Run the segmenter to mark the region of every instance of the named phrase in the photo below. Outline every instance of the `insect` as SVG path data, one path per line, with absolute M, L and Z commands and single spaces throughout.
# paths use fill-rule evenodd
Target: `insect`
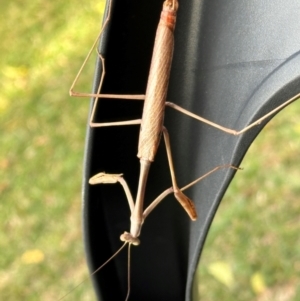
M 130 231 L 122 234 L 121 239 L 125 244 L 132 245 L 138 245 L 142 226 L 146 218 L 150 213 L 168 194 L 173 193 L 175 197 L 193 221 L 198 217 L 192 201 L 182 192 L 186 189 L 197 183 L 202 177 L 197 179 L 181 189 L 177 184 L 172 156 L 169 135 L 166 128 L 163 125 L 164 111 L 166 106 L 173 108 L 189 116 L 212 126 L 229 134 L 236 135 L 242 134 L 288 104 L 296 99 L 296 97 L 291 99 L 240 131 L 229 129 L 196 115 L 173 103 L 166 101 L 167 91 L 173 52 L 173 33 L 175 26 L 178 4 L 177 0 L 168 0 L 164 2 L 160 22 L 158 26 L 146 93 L 145 95 L 123 95 L 101 94 L 101 89 L 106 71 L 103 71 L 97 93 L 93 94 L 87 93 L 80 93 L 74 92 L 74 88 L 84 66 L 96 45 L 100 36 L 110 20 L 110 15 L 111 3 L 102 29 L 78 74 L 70 90 L 71 96 L 90 97 L 95 97 L 95 101 L 93 107 L 90 120 L 90 127 L 100 127 L 130 125 L 140 125 L 140 131 L 138 153 L 141 165 L 139 182 L 137 195 L 135 201 L 126 182 L 121 174 L 107 174 L 103 172 L 97 174 L 90 179 L 90 184 L 102 184 L 115 183 L 119 182 L 123 187 L 126 194 L 131 212 L 131 226 Z M 144 210 L 144 199 L 149 169 L 151 164 L 154 160 L 161 136 L 163 136 L 166 146 L 172 182 L 172 187 L 168 189 L 161 194 Z M 107 98 L 132 99 L 144 101 L 144 107 L 142 119 L 101 123 L 95 121 L 95 114 L 100 98 Z M 97 54 L 102 63 L 103 69 L 105 69 L 105 58 L 99 53 Z M 236 168 L 229 165 L 216 167 L 210 173 L 224 167 Z

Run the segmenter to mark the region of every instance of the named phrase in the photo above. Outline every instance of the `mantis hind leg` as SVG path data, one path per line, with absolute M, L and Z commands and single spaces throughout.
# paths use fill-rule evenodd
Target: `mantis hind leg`
M 285 101 L 285 102 L 258 119 L 247 126 L 240 130 L 236 130 L 224 127 L 225 126 L 220 125 L 202 117 L 191 112 L 171 102 L 166 102 L 166 106 L 168 106 L 180 112 L 197 120 L 207 124 L 224 132 L 232 135 L 237 136 L 246 132 L 252 128 L 258 125 L 266 119 L 271 116 L 278 112 L 285 107 L 296 100 L 300 97 L 300 93 L 296 95 Z

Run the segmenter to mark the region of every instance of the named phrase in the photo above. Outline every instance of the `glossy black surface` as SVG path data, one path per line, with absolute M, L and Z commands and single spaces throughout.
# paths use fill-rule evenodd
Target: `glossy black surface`
M 300 91 L 300 24 L 299 20 L 300 3 L 296 0 L 225 0 L 180 0 L 175 36 L 175 48 L 168 96 L 168 100 L 210 120 L 230 128 L 241 129 Z M 144 224 L 140 238 L 142 244 L 138 247 L 132 247 L 132 280 L 130 300 L 152 301 L 156 300 L 173 301 L 192 300 L 192 286 L 194 274 L 206 235 L 218 206 L 234 174 L 233 170 L 222 170 L 208 177 L 186 193 L 195 202 L 199 216 L 197 221 L 192 223 L 173 196 L 169 197 L 153 211 Z M 139 125 L 95 129 L 87 128 L 87 134 L 83 188 L 83 223 L 87 258 L 91 272 L 110 257 L 121 244 L 119 235 L 129 228 L 129 210 L 123 189 L 119 184 L 90 186 L 87 180 L 96 173 L 103 171 L 110 173 L 123 173 L 135 197 L 139 171 L 139 161 L 136 157 Z M 102 50 L 105 54 L 107 72 L 102 93 L 144 94 L 145 90 L 155 33 L 162 5 L 162 0 L 141 1 L 131 0 L 115 0 L 109 31 L 103 37 Z M 234 137 L 190 118 L 167 107 L 165 124 L 169 131 L 179 186 L 183 186 L 216 166 L 229 163 L 238 166 L 250 145 L 265 123 L 238 137 Z M 126 251 L 94 276 L 94 285 L 99 300 L 125 300 L 127 285 L 127 272 Z M 142 101 L 113 100 L 101 100 L 97 120 L 124 120 L 141 117 Z M 171 184 L 165 148 L 162 140 L 157 157 L 151 169 L 146 194 L 147 204 Z M 95 84 L 101 70 L 97 68 Z

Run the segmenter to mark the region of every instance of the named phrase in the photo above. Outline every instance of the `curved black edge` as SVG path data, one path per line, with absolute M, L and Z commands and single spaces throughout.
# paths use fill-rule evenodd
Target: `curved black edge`
M 210 120 L 235 129 L 241 129 L 299 92 L 300 71 L 300 28 L 297 11 L 299 5 L 297 0 L 251 0 L 190 0 L 181 1 L 175 33 L 175 46 L 168 100 Z M 209 228 L 219 204 L 235 172 L 229 169 L 216 172 L 189 190 L 188 195 L 195 202 L 199 216 L 196 222 L 191 222 L 171 195 L 147 218 L 142 230 L 140 247 L 132 249 L 132 270 L 131 301 L 138 300 L 192 300 L 192 287 L 195 269 Z M 83 225 L 86 251 L 90 272 L 102 264 L 120 246 L 119 235 L 129 228 L 129 210 L 122 188 L 118 185 L 89 186 L 88 180 L 93 174 L 103 171 L 123 174 L 135 196 L 139 169 L 137 154 L 138 126 L 127 126 L 96 129 L 87 128 L 87 133 L 83 187 Z M 106 75 L 103 93 L 143 94 L 145 90 L 155 32 L 162 5 L 162 0 L 143 1 L 129 0 L 115 0 L 112 18 L 108 34 L 103 37 L 102 49 L 106 58 Z M 250 145 L 266 122 L 238 137 L 234 137 L 207 126 L 169 108 L 166 113 L 165 124 L 170 133 L 172 148 L 179 186 L 183 186 L 216 166 L 229 163 L 238 166 Z M 127 287 L 126 252 L 124 252 L 93 278 L 95 290 L 99 300 L 124 300 Z M 102 100 L 97 120 L 121 120 L 141 117 L 142 102 L 136 101 Z M 170 185 L 170 176 L 163 143 L 162 142 L 157 157 L 151 169 L 146 198 L 147 203 Z M 96 74 L 100 73 L 102 67 L 98 67 Z M 95 86 L 100 78 L 96 75 Z

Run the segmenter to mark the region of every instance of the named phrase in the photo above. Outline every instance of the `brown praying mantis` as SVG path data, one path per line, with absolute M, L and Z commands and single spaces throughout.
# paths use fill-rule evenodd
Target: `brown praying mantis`
M 97 174 L 90 179 L 90 184 L 100 184 L 115 183 L 119 182 L 123 187 L 128 201 L 131 213 L 131 226 L 130 231 L 121 235 L 121 240 L 124 241 L 124 245 L 138 245 L 142 226 L 146 218 L 151 212 L 168 194 L 173 193 L 175 197 L 179 202 L 192 220 L 196 220 L 197 216 L 196 210 L 192 201 L 182 192 L 194 185 L 202 179 L 213 172 L 222 168 L 227 167 L 237 169 L 236 167 L 229 165 L 218 166 L 203 176 L 199 178 L 182 188 L 177 184 L 172 156 L 169 135 L 167 130 L 163 124 L 164 114 L 166 105 L 197 120 L 201 121 L 226 133 L 234 135 L 239 135 L 254 127 L 273 114 L 296 99 L 298 95 L 290 99 L 251 124 L 239 131 L 227 128 L 212 122 L 186 110 L 176 104 L 166 101 L 169 78 L 172 61 L 174 38 L 173 32 L 175 27 L 178 4 L 178 0 L 166 0 L 164 3 L 156 35 L 147 87 L 145 95 L 123 95 L 101 94 L 101 90 L 105 74 L 105 58 L 97 51 L 100 60 L 102 64 L 103 70 L 98 88 L 96 93 L 79 93 L 74 91 L 75 86 L 83 69 L 91 55 L 97 44 L 110 19 L 111 13 L 111 2 L 110 2 L 107 15 L 100 32 L 77 75 L 70 89 L 70 95 L 80 97 L 94 97 L 95 99 L 90 118 L 90 127 L 102 127 L 128 125 L 140 125 L 140 131 L 138 151 L 138 157 L 140 160 L 140 174 L 137 195 L 135 201 L 126 182 L 121 174 L 107 174 L 103 172 Z M 163 135 L 166 147 L 172 182 L 172 187 L 163 192 L 144 210 L 144 199 L 149 169 L 151 164 L 154 160 L 160 141 L 161 135 Z M 123 121 L 100 123 L 95 120 L 95 114 L 100 98 L 119 99 L 131 99 L 144 101 L 143 115 L 141 119 Z

